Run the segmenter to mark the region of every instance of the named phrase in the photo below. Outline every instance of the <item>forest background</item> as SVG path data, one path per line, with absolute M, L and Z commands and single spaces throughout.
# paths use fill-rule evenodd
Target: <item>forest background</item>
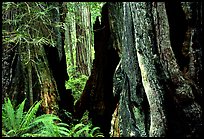
M 77 137 L 81 136 L 96 137 L 105 136 L 124 137 L 199 137 L 202 133 L 202 111 L 203 51 L 202 2 L 108 2 L 104 3 L 96 2 L 2 2 L 2 9 L 2 132 L 2 136 L 62 136 Z

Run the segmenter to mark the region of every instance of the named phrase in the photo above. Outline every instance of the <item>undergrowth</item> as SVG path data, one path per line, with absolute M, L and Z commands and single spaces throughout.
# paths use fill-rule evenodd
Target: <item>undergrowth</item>
M 59 117 L 55 115 L 51 114 L 44 114 L 39 116 L 35 116 L 38 110 L 41 103 L 41 101 L 37 102 L 34 103 L 27 112 L 24 112 L 25 99 L 19 106 L 18 105 L 15 109 L 10 100 L 10 99 L 6 99 L 3 105 L 2 106 L 2 137 L 103 137 L 103 134 L 100 132 L 99 127 L 94 127 L 90 121 L 86 123 L 83 122 L 88 120 L 83 120 L 88 116 L 86 112 L 85 114 L 81 120 L 76 124 L 71 124 L 69 125 L 65 123 L 63 123 Z

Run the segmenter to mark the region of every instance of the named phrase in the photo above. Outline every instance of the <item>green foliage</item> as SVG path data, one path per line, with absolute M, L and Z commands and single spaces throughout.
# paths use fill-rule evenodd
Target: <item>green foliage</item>
M 25 100 L 17 107 L 15 109 L 11 102 L 8 98 L 2 106 L 2 136 L 5 137 L 103 137 L 103 134 L 100 132 L 99 127 L 93 127 L 93 125 L 89 122 L 85 124 L 83 122 L 88 115 L 88 113 L 87 112 L 83 118 L 81 119 L 83 119 L 80 123 L 73 125 L 75 124 L 67 125 L 66 123 L 62 123 L 60 117 L 59 119 L 56 115 L 50 114 L 44 114 L 40 116 L 36 116 L 36 112 L 37 112 L 41 103 L 41 101 L 37 102 L 34 103 L 28 111 L 29 112 L 24 112 Z M 67 115 L 70 116 L 70 114 Z
M 50 5 L 50 6 L 44 2 L 16 2 L 18 3 L 12 2 L 3 2 L 2 5 L 2 28 L 3 44 L 7 44 L 11 43 L 18 44 L 22 44 L 25 46 L 41 46 L 45 44 L 53 46 L 55 46 L 55 42 L 56 42 L 53 37 L 54 31 L 54 27 L 56 27 L 56 23 L 51 22 L 51 10 L 56 8 L 55 7 Z M 8 14 L 12 12 L 11 16 Z
M 76 67 L 74 67 L 70 66 L 68 69 L 69 76 L 69 80 L 65 82 L 66 89 L 72 89 L 73 95 L 76 101 L 77 100 L 78 100 L 83 90 L 85 85 L 88 78 L 88 76 L 81 74 L 77 72 L 76 71 Z
M 55 47 L 57 43 L 57 37 L 56 28 L 60 29 L 59 28 L 58 22 L 53 22 L 53 16 L 54 18 L 53 12 L 56 8 L 56 6 L 49 4 L 45 2 L 3 2 L 2 5 L 2 43 L 4 48 L 6 48 L 6 51 L 9 51 L 16 47 L 17 52 L 15 53 L 19 54 L 19 58 L 21 62 L 22 68 L 26 75 L 26 71 L 30 69 L 30 67 L 37 64 L 41 61 L 42 56 L 44 60 L 44 52 L 41 48 L 46 45 Z
M 3 105 L 2 110 L 2 136 L 13 137 L 24 137 L 45 136 L 49 136 L 49 137 L 53 136 L 57 137 L 64 136 L 68 136 L 69 134 L 69 130 L 65 127 L 69 126 L 63 123 L 60 123 L 61 120 L 56 116 L 51 114 L 46 114 L 36 117 L 36 113 L 38 110 L 41 103 L 41 101 L 36 103 L 32 105 L 28 112 L 24 112 L 23 109 L 24 111 L 25 100 L 16 108 L 14 110 L 14 108 L 10 100 L 11 99 L 7 99 Z
M 100 132 L 99 131 L 100 128 L 98 127 L 92 127 L 92 125 L 88 124 L 86 125 L 82 123 L 79 123 L 77 124 L 71 128 L 70 132 L 70 136 L 73 137 L 104 137 L 102 133 Z
M 69 129 L 70 133 L 69 131 L 69 137 L 104 137 L 103 133 L 100 132 L 100 128 L 98 127 L 94 127 L 92 124 L 91 120 L 89 120 L 88 115 L 88 111 L 86 111 L 80 121 L 76 120 L 78 119 L 73 119 L 73 121 L 78 121 L 77 124 L 70 124 L 69 128 L 70 130 Z M 71 113 L 67 112 L 66 112 L 69 117 L 71 116 Z
M 91 18 L 92 24 L 94 24 L 97 16 L 99 16 L 99 20 L 101 17 L 101 10 L 102 6 L 106 3 L 104 2 L 89 2 L 91 14 Z
M 83 116 L 80 121 L 80 124 L 82 124 L 82 127 L 86 129 L 87 128 L 89 129 L 83 133 L 86 137 L 105 137 L 102 135 L 104 134 L 100 132 L 100 128 L 98 127 L 94 127 L 91 120 L 90 120 L 88 116 L 89 114 L 89 113 L 87 110 L 83 115 Z

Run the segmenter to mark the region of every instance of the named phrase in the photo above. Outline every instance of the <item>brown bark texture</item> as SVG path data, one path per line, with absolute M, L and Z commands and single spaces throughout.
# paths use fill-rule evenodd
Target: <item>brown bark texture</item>
M 77 3 L 76 4 L 76 11 L 78 12 L 75 12 L 76 24 L 76 61 L 77 71 L 82 74 L 87 75 L 87 76 L 90 75 L 91 65 L 90 56 L 91 58 L 91 46 L 90 39 L 91 41 L 90 22 L 90 14 L 88 11 L 88 6 L 84 5 L 79 2 Z

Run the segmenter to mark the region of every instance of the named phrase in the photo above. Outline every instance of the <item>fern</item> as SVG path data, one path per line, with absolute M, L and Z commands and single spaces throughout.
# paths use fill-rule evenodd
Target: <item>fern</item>
M 88 136 L 89 135 L 90 127 L 87 125 L 83 125 L 83 127 L 77 131 L 74 135 L 74 137 Z
M 19 107 L 16 112 L 16 124 L 19 125 L 21 124 L 24 112 L 23 112 L 26 99 L 19 105 Z
M 41 101 L 39 102 L 35 102 L 28 111 L 29 112 L 25 113 L 23 111 L 25 103 L 25 100 L 20 104 L 16 111 L 14 109 L 12 104 L 11 103 L 10 99 L 7 99 L 3 105 L 2 112 L 2 135 L 4 136 L 15 137 L 38 137 L 42 136 L 47 137 L 54 137 L 69 136 L 69 130 L 67 129 L 68 125 L 64 123 L 60 123 L 61 120 L 55 115 L 50 114 L 46 114 L 36 117 L 36 112 L 38 111 Z
M 41 101 L 39 102 L 35 102 L 28 111 L 29 112 L 23 112 L 26 99 L 18 106 L 16 110 L 14 108 L 10 100 L 11 99 L 7 99 L 3 105 L 2 112 L 2 136 L 11 137 L 104 137 L 102 133 L 100 132 L 100 128 L 98 127 L 93 127 L 92 123 L 88 119 L 88 112 L 86 112 L 81 120 L 79 124 L 69 126 L 65 123 L 62 123 L 60 118 L 55 115 L 51 114 L 44 114 L 40 116 L 36 117 L 36 112 L 38 111 Z
M 38 111 L 41 101 L 39 102 L 35 102 L 28 111 L 24 116 L 23 114 L 23 118 L 19 127 L 20 129 L 18 130 L 18 134 L 24 134 L 24 132 L 26 132 L 30 130 L 33 126 L 33 125 L 32 121 L 34 120 L 36 116 L 35 116 L 37 111 Z
M 96 132 L 98 132 L 96 131 L 101 129 L 99 127 L 95 127 L 91 130 L 90 134 L 92 138 L 93 137 L 97 135 L 99 134 L 93 134 Z M 101 134 L 102 136 L 102 133 Z
M 78 119 L 74 119 L 71 113 L 70 113 L 65 110 L 63 110 L 65 115 L 71 119 L 72 121 L 70 122 L 79 122 L 76 124 L 70 124 L 68 128 L 69 129 L 69 133 L 68 137 L 104 137 L 103 133 L 100 132 L 100 128 L 99 127 L 95 127 L 93 126 L 91 121 L 88 117 L 89 113 L 88 111 L 85 112 L 80 120 L 80 122 Z
M 13 130 L 11 129 L 15 130 L 16 129 L 15 120 L 15 112 L 10 100 L 9 98 L 7 101 L 3 106 L 2 113 L 2 117 L 3 127 L 7 128 L 9 130 Z
M 31 122 L 35 117 L 37 111 L 40 105 L 41 101 L 39 102 L 35 102 L 28 111 L 25 116 L 21 124 L 21 128 L 25 128 L 28 127 L 29 123 L 31 123 Z
M 74 125 L 70 131 L 70 136 L 73 137 L 104 137 L 103 134 L 99 131 L 100 129 L 101 128 L 97 127 L 92 128 L 92 124 L 89 124 L 91 123 L 84 125 L 86 124 L 80 123 L 76 124 L 75 127 Z

